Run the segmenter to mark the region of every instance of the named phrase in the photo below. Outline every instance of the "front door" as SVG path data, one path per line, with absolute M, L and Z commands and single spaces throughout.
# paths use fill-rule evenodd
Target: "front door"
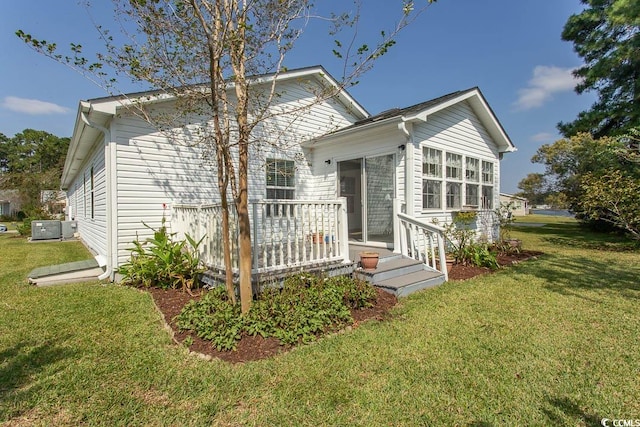
M 362 191 L 363 185 L 362 176 L 363 172 L 362 159 L 356 159 L 352 160 L 344 161 L 338 163 L 339 188 L 339 196 L 347 198 L 347 218 L 349 233 L 349 240 L 354 241 L 364 241 L 363 228 L 363 206 Z
M 347 208 L 350 240 L 371 244 L 382 244 L 389 247 L 393 244 L 393 202 L 395 195 L 394 175 L 395 167 L 394 154 L 390 154 L 343 161 L 338 163 L 339 187 L 339 196 L 347 198 Z

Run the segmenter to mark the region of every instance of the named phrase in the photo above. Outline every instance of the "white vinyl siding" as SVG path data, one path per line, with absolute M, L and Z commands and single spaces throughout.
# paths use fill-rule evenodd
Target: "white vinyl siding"
M 106 183 L 104 149 L 103 141 L 100 141 L 92 151 L 70 188 L 68 195 L 70 203 L 73 208 L 73 216 L 77 223 L 77 230 L 86 246 L 96 255 L 107 257 L 106 224 Z
M 141 222 L 156 228 L 160 226 L 163 215 L 170 222 L 172 204 L 210 204 L 220 201 L 214 162 L 205 160 L 203 154 L 206 148 L 200 144 L 186 144 L 178 138 L 169 140 L 167 136 L 154 130 L 146 122 L 124 114 L 117 119 L 115 134 L 117 145 L 117 193 L 118 263 L 126 262 L 130 255 L 131 242 L 138 238 L 146 238 L 150 233 Z M 294 170 L 293 188 L 288 187 L 291 182 L 277 189 L 285 191 L 291 189 L 296 198 L 309 198 L 316 188 L 311 172 L 311 159 L 308 153 L 300 147 L 301 143 L 332 130 L 337 126 L 343 127 L 353 123 L 356 119 L 345 107 L 332 101 L 327 101 L 303 111 L 303 118 L 292 123 L 277 115 L 256 128 L 253 137 L 261 142 L 250 145 L 249 186 L 249 200 L 264 200 L 267 196 L 267 159 L 279 159 Z M 285 105 L 290 107 L 298 105 L 301 99 L 312 99 L 313 95 L 305 87 L 305 82 L 282 87 L 278 105 L 274 106 L 276 110 Z M 285 194 L 276 192 L 279 198 Z
M 305 178 L 300 177 L 298 181 L 305 181 L 300 188 L 304 191 L 297 192 L 297 198 L 306 200 L 313 199 L 325 200 L 338 198 L 338 185 L 340 177 L 337 176 L 337 165 L 341 161 L 374 157 L 391 154 L 395 155 L 395 165 L 394 196 L 404 199 L 404 166 L 405 158 L 399 146 L 407 141 L 395 130 L 386 129 L 382 131 L 364 132 L 347 136 L 344 140 L 339 140 L 333 143 L 314 147 L 313 154 L 308 157 L 312 166 L 311 171 L 313 175 Z

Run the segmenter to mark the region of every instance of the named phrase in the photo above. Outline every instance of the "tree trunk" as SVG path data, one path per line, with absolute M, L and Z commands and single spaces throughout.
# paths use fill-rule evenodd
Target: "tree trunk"
M 242 313 L 247 313 L 251 306 L 253 297 L 252 284 L 252 256 L 251 233 L 248 200 L 248 179 L 249 145 L 251 129 L 248 118 L 248 109 L 249 89 L 247 81 L 245 64 L 247 60 L 245 52 L 246 30 L 246 4 L 240 7 L 237 0 L 232 2 L 234 5 L 233 9 L 237 12 L 237 32 L 230 49 L 231 65 L 236 75 L 235 89 L 237 100 L 236 118 L 238 127 L 238 183 L 236 204 L 239 226 L 239 282 Z
M 233 275 L 232 264 L 230 226 L 230 219 L 228 202 L 226 198 L 226 188 L 224 188 L 225 192 L 221 191 L 221 195 L 223 195 L 222 202 L 222 229 L 223 251 L 225 270 L 225 286 L 227 291 L 227 295 L 234 304 L 236 303 L 236 296 L 233 281 Z

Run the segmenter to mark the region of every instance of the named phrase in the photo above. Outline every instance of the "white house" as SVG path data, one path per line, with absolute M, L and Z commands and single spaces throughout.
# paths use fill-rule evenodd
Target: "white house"
M 257 129 L 256 143 L 251 147 L 250 201 L 252 206 L 253 260 L 256 272 L 350 262 L 349 247 L 350 243 L 382 248 L 423 259 L 424 263 L 435 268 L 434 245 L 443 240 L 432 220 L 449 221 L 454 212 L 471 209 L 487 213 L 499 204 L 500 161 L 503 154 L 516 149 L 478 88 L 456 92 L 407 108 L 393 109 L 371 117 L 344 89 L 330 99 L 319 102 L 314 88 L 338 87 L 336 82 L 322 67 L 316 66 L 255 79 L 254 90 L 276 78 L 279 97 L 273 108 L 279 112 Z M 128 260 L 132 241 L 149 233 L 141 222 L 158 227 L 164 215 L 174 231 L 207 237 L 201 255 L 211 269 L 220 268 L 218 228 L 219 200 L 214 169 L 207 160 L 205 147 L 190 143 L 184 131 L 178 139 L 156 130 L 127 110 L 128 101 L 137 97 L 153 97 L 153 91 L 124 98 L 108 97 L 81 102 L 63 173 L 62 186 L 68 195 L 68 218 L 77 221 L 79 235 L 105 270 L 104 278 L 113 278 L 117 267 Z M 294 120 L 281 112 L 304 111 Z M 154 101 L 170 109 L 172 100 Z M 490 215 L 478 217 L 491 222 Z
M 18 190 L 0 190 L 0 216 L 7 217 L 5 218 L 15 217 L 21 209 L 21 201 L 20 195 Z
M 529 212 L 529 204 L 527 199 L 525 198 L 505 193 L 500 193 L 500 204 L 507 205 L 512 202 L 512 214 L 515 216 L 526 216 Z

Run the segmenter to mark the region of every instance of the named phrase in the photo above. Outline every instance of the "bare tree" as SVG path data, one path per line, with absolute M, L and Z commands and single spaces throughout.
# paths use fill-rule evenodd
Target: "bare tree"
M 357 83 L 359 77 L 373 66 L 374 62 L 394 45 L 397 34 L 419 16 L 434 0 L 427 0 L 416 6 L 412 0 L 399 0 L 397 21 L 388 32 L 381 31 L 378 41 L 370 45 L 360 42 L 358 32 L 361 14 L 361 0 L 348 3 L 350 11 L 325 16 L 315 12 L 314 4 L 309 0 L 113 0 L 118 32 L 96 25 L 106 49 L 91 61 L 86 58 L 81 44 L 71 44 L 68 55 L 59 53 L 56 44 L 37 39 L 20 30 L 16 34 L 38 52 L 65 64 L 86 76 L 114 95 L 120 78 L 125 77 L 147 84 L 158 91 L 145 98 L 128 100 L 129 108 L 157 128 L 166 131 L 181 129 L 191 135 L 192 142 L 203 146 L 214 161 L 223 214 L 223 236 L 227 291 L 235 301 L 231 257 L 229 200 L 235 204 L 239 228 L 238 246 L 239 250 L 240 297 L 243 313 L 248 310 L 252 301 L 251 270 L 252 263 L 250 222 L 248 197 L 250 144 L 260 140 L 253 135 L 255 128 L 277 115 L 295 117 L 313 104 L 330 98 L 343 89 Z M 278 75 L 285 70 L 284 59 L 312 20 L 329 23 L 329 33 L 333 39 L 332 52 L 344 64 L 338 84 L 315 92 L 315 100 L 292 107 L 277 109 L 272 108 L 277 92 Z M 176 108 L 169 112 L 154 111 L 150 102 L 164 97 L 174 100 Z M 272 78 L 263 81 L 257 77 L 267 74 Z M 260 80 L 260 90 L 254 89 Z

